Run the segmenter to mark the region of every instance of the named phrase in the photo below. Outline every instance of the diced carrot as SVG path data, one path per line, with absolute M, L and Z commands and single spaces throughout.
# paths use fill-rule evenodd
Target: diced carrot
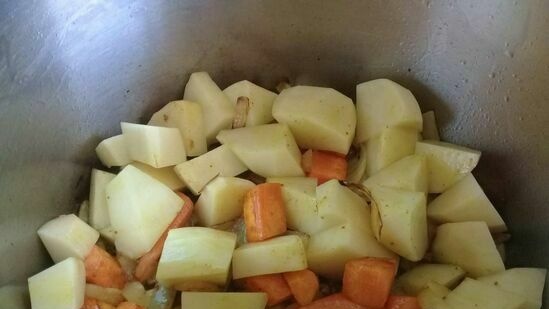
M 255 242 L 260 241 L 280 235 L 286 232 L 286 219 L 284 203 L 282 195 L 281 185 L 276 183 L 264 183 L 256 186 L 246 193 L 243 209 L 243 214 L 246 227 L 246 236 L 248 242 Z
M 284 273 L 283 276 L 287 283 L 294 297 L 298 304 L 302 306 L 308 304 L 312 302 L 319 288 L 319 282 L 317 277 L 315 273 L 310 270 L 306 269 L 304 270 L 289 272 Z
M 416 297 L 406 296 L 402 296 L 390 295 L 385 306 L 385 309 L 421 309 L 421 307 Z
M 337 294 L 333 294 L 329 296 L 319 299 L 313 302 L 308 305 L 300 307 L 300 309 L 367 309 L 367 308 L 353 302 L 345 297 L 341 292 Z
M 383 308 L 389 296 L 397 269 L 397 263 L 393 259 L 377 258 L 363 258 L 349 261 L 345 265 L 343 277 L 343 284 L 342 291 L 345 296 L 354 302 L 366 307 L 374 309 Z
M 317 179 L 319 184 L 321 184 L 332 179 L 345 180 L 347 175 L 347 161 L 344 155 L 332 152 L 315 150 L 309 150 L 303 154 L 302 161 L 302 165 L 307 174 L 308 177 L 315 178 Z
M 280 303 L 288 299 L 292 296 L 292 293 L 286 282 L 281 274 L 271 274 L 267 275 L 263 275 L 245 278 L 244 279 L 244 286 L 246 290 L 253 292 L 263 292 L 267 294 L 268 300 L 268 305 L 272 306 Z
M 116 307 L 112 305 L 89 297 L 85 297 L 83 307 L 82 305 L 81 309 L 116 309 Z
M 169 230 L 181 227 L 187 224 L 191 217 L 194 208 L 192 200 L 186 195 L 180 192 L 175 192 L 180 196 L 184 203 L 181 209 L 170 224 L 157 241 L 151 250 L 140 258 L 136 267 L 134 276 L 139 282 L 144 282 L 153 277 L 156 271 L 158 264 Z
M 134 303 L 128 302 L 122 302 L 124 303 L 120 303 L 116 308 L 117 309 L 142 309 L 144 308 Z
M 126 276 L 120 265 L 116 259 L 103 249 L 95 245 L 85 259 L 86 281 L 103 287 L 122 289 L 126 282 Z

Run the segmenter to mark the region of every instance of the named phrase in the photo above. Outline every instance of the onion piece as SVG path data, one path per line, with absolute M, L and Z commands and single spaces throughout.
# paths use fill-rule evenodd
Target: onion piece
M 114 288 L 107 288 L 93 284 L 86 284 L 85 292 L 85 296 L 116 306 L 125 300 L 121 290 Z
M 244 96 L 240 96 L 237 100 L 235 108 L 236 109 L 236 113 L 233 122 L 232 127 L 233 129 L 238 128 L 244 127 L 246 124 L 247 117 L 249 110 L 250 106 L 250 102 L 249 98 Z

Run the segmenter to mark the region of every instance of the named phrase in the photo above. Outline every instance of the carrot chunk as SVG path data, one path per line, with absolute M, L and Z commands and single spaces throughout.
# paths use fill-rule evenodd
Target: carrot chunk
M 421 309 L 421 307 L 416 297 L 406 296 L 402 296 L 390 295 L 385 306 L 385 309 Z
M 317 300 L 308 305 L 300 307 L 300 309 L 369 309 L 351 301 L 345 297 L 342 293 L 337 293 L 339 294 L 334 294 Z
M 92 249 L 85 259 L 86 281 L 103 287 L 122 289 L 126 282 L 126 276 L 117 260 L 104 250 L 96 245 Z
M 263 292 L 267 294 L 268 300 L 268 305 L 270 306 L 278 304 L 288 299 L 292 296 L 292 293 L 286 282 L 281 274 L 271 274 L 267 275 L 263 275 L 250 277 L 244 279 L 244 286 L 246 290 L 253 292 Z
M 265 240 L 283 234 L 286 230 L 286 219 L 284 203 L 282 195 L 281 185 L 276 183 L 264 183 L 258 185 L 246 193 L 243 209 L 243 212 L 246 229 L 247 242 L 255 242 Z
M 319 288 L 319 282 L 317 277 L 315 273 L 310 270 L 306 269 L 304 270 L 289 272 L 284 273 L 283 276 L 287 283 L 295 299 L 299 305 L 306 305 L 312 302 Z
M 308 150 L 303 154 L 302 161 L 303 168 L 306 172 L 308 177 L 315 178 L 317 179 L 319 184 L 321 184 L 332 179 L 345 180 L 347 175 L 347 161 L 344 155 L 332 152 L 315 150 Z

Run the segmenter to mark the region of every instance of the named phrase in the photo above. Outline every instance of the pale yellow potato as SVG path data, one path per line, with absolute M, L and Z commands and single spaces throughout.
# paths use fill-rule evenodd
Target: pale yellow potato
M 231 259 L 236 243 L 236 235 L 232 233 L 204 227 L 185 227 L 170 230 L 163 248 L 156 275 L 156 279 L 163 285 L 169 287 L 180 283 L 201 281 L 215 284 L 220 286 L 224 286 L 228 278 Z
M 110 221 L 109 217 L 105 189 L 108 184 L 117 175 L 96 169 L 92 169 L 90 186 L 89 203 L 89 222 L 91 226 L 97 230 L 101 230 L 110 226 Z
M 448 288 L 442 285 L 430 281 L 425 289 L 420 292 L 417 297 L 419 303 L 422 309 L 454 309 L 445 302 L 445 297 L 451 292 Z
M 448 288 L 453 288 L 464 278 L 465 273 L 459 266 L 447 264 L 420 264 L 398 277 L 395 284 L 402 288 L 408 295 L 416 295 L 428 286 L 431 281 L 442 285 Z
M 430 141 L 422 141 L 416 143 L 416 154 L 422 154 L 426 156 L 429 175 L 429 193 L 441 193 L 462 179 L 476 167 L 482 153 L 478 151 L 444 142 Z
M 316 194 L 317 180 L 313 178 L 307 177 L 270 177 L 266 179 L 266 182 L 271 183 L 280 183 L 284 187 L 296 191 L 298 191 L 305 194 L 314 196 Z
M 458 265 L 472 277 L 479 277 L 503 271 L 505 269 L 503 262 L 488 228 L 485 222 L 462 222 L 458 223 L 448 223 L 440 225 L 437 229 L 436 236 L 431 247 L 434 261 L 437 262 Z
M 485 221 L 491 232 L 505 232 L 507 228 L 505 223 L 478 183 L 473 175 L 469 173 L 462 179 L 433 200 L 428 207 L 428 217 L 433 220 L 439 223 L 474 221 Z
M 93 284 L 86 284 L 85 289 L 85 293 L 86 297 L 90 297 L 109 304 L 116 306 L 120 303 L 124 301 L 125 299 L 121 290 L 114 288 L 108 288 L 100 286 Z
M 206 184 L 218 176 L 223 176 L 232 177 L 244 172 L 248 169 L 233 152 L 226 145 L 222 145 L 200 156 L 177 165 L 174 169 L 177 175 L 194 194 L 197 195 L 202 191 Z
M 138 161 L 149 165 L 156 168 L 171 166 L 187 161 L 185 148 L 182 139 L 181 135 L 178 129 L 144 125 L 122 122 L 121 126 L 129 157 L 134 161 Z
M 318 274 L 329 278 L 338 279 L 342 279 L 345 263 L 350 260 L 363 257 L 375 257 L 398 258 L 395 254 L 387 249 L 377 241 L 369 227 L 360 226 L 353 223 L 344 223 L 310 236 L 310 238 L 307 250 L 307 259 L 309 268 Z
M 527 300 L 524 309 L 539 309 L 542 305 L 544 284 L 545 285 L 547 270 L 542 268 L 512 268 L 499 273 L 477 278 L 478 281 L 492 285 L 506 292 L 520 296 Z
M 244 200 L 246 193 L 256 185 L 252 182 L 245 179 L 233 177 L 225 177 L 219 176 L 212 181 L 205 187 L 196 203 L 195 213 L 199 224 L 205 226 L 212 226 L 238 218 L 242 215 Z
M 180 100 L 170 102 L 153 115 L 147 125 L 175 128 L 179 129 L 187 155 L 192 157 L 200 155 L 208 151 L 204 126 L 204 118 L 201 105 L 190 101 Z
M 244 244 L 234 251 L 232 263 L 232 273 L 233 279 L 237 279 L 260 275 L 302 270 L 307 268 L 307 259 L 304 246 L 300 237 L 295 235 L 286 235 L 277 237 L 264 241 Z
M 83 261 L 76 258 L 72 257 L 64 260 L 29 278 L 28 283 L 32 309 L 80 309 L 84 302 L 86 278 L 85 273 L 85 267 Z
M 267 295 L 263 293 L 226 292 L 182 292 L 181 297 L 181 307 L 187 309 L 234 309 L 238 308 L 247 309 L 265 309 L 267 302 Z
M 40 227 L 37 232 L 38 235 L 54 262 L 57 263 L 71 257 L 82 259 L 86 257 L 99 237 L 99 233 L 74 214 L 62 215 L 49 221 Z
M 288 126 L 284 124 L 268 124 L 258 126 L 246 127 L 230 130 L 223 130 L 217 135 L 217 139 L 224 145 L 228 146 L 234 153 L 250 170 L 259 175 L 265 177 L 301 176 L 304 174 L 301 166 L 301 153 L 296 143 Z
M 221 130 L 230 128 L 235 115 L 235 109 L 234 105 L 218 86 L 216 85 L 207 72 L 194 72 L 190 77 L 185 87 L 184 96 L 184 100 L 195 102 L 201 105 L 202 111 L 205 134 L 208 146 L 216 142 L 216 136 Z
M 421 132 L 423 125 L 423 121 L 421 112 L 418 104 L 414 96 L 409 90 L 394 82 L 387 79 L 378 79 L 358 84 L 356 90 L 357 127 L 355 138 L 355 144 L 362 143 L 381 134 L 382 129 L 393 127 L 400 127 L 409 128 Z
M 393 163 L 407 156 L 414 154 L 417 140 L 417 132 L 411 129 L 405 128 L 388 128 L 381 131 L 377 137 L 368 140 L 366 147 L 366 175 L 371 176 Z
M 356 156 L 349 160 L 348 164 L 347 177 L 347 181 L 354 183 L 359 183 L 364 179 L 366 175 L 367 159 L 367 153 L 366 144 L 364 143 L 359 145 L 359 152 Z
M 351 99 L 331 88 L 307 86 L 295 86 L 282 91 L 274 102 L 272 112 L 273 116 L 278 122 L 287 124 L 292 132 L 298 145 L 303 149 L 327 150 L 343 154 L 347 153 L 353 140 L 356 126 L 356 114 L 355 107 Z
M 493 285 L 481 282 L 467 277 L 462 283 L 446 296 L 445 300 L 447 304 L 454 308 L 465 309 L 525 309 L 526 301 L 519 296 L 504 291 Z
M 369 188 L 376 186 L 381 186 L 417 192 L 427 192 L 428 186 L 428 173 L 426 157 L 422 155 L 410 155 L 395 162 L 381 170 L 364 181 L 363 185 Z
M 107 186 L 106 190 L 108 210 L 112 228 L 115 232 L 115 245 L 118 251 L 128 257 L 134 259 L 138 258 L 150 250 L 180 210 L 183 204 L 183 200 L 169 188 L 154 178 L 128 164 Z
M 249 107 L 246 119 L 246 126 L 253 126 L 271 123 L 274 119 L 272 113 L 272 109 L 273 103 L 277 96 L 277 94 L 246 80 L 244 80 L 233 84 L 223 90 L 225 94 L 233 104 L 236 104 L 239 97 L 243 96 L 249 98 Z
M 149 165 L 138 162 L 132 162 L 131 165 L 159 181 L 171 189 L 177 191 L 185 189 L 185 185 L 181 179 L 177 175 L 174 170 L 173 166 L 166 167 L 162 168 L 155 168 Z
M 372 229 L 377 239 L 387 248 L 411 261 L 418 261 L 422 259 L 427 249 L 429 240 L 428 236 L 426 210 L 426 198 L 424 193 L 420 192 L 414 192 L 376 186 L 371 189 L 372 196 L 375 202 L 371 206 Z
M 423 122 L 423 128 L 422 135 L 423 139 L 427 140 L 431 140 L 440 141 L 440 138 L 438 129 L 436 121 L 435 112 L 433 111 L 429 111 L 422 114 Z
M 102 163 L 104 165 L 108 167 L 117 166 L 124 166 L 132 161 L 129 155 L 126 145 L 125 140 L 122 134 L 121 134 L 106 139 L 99 143 L 95 150 L 98 157 Z

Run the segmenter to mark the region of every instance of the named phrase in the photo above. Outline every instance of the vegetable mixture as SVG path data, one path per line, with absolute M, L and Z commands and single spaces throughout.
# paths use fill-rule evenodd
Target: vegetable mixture
M 380 79 L 357 84 L 356 102 L 332 88 L 280 85 L 279 95 L 245 80 L 221 90 L 205 71 L 191 74 L 182 100 L 170 102 L 153 115 L 147 125 L 121 122 L 121 134 L 102 141 L 95 150 L 105 169 L 92 169 L 89 201 L 83 202 L 78 214 L 63 215 L 46 223 L 37 232 L 55 264 L 28 279 L 32 309 L 199 309 L 268 308 L 337 309 L 540 309 L 547 270 L 536 268 L 505 268 L 505 242 L 509 237 L 506 225 L 471 172 L 480 160 L 480 151 L 439 141 L 434 111 L 422 114 L 413 93 L 391 80 Z

